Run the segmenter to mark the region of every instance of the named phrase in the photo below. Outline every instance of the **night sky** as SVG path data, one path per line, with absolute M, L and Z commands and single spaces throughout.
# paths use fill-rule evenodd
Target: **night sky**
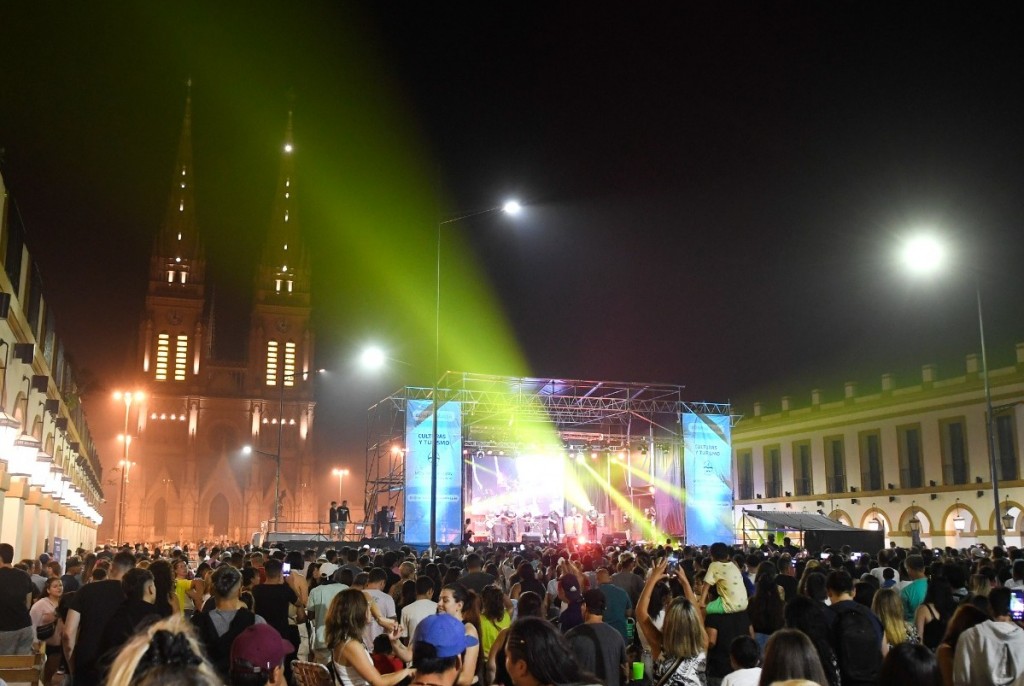
M 918 382 L 921 363 L 937 362 L 941 377 L 962 373 L 964 356 L 978 349 L 973 283 L 982 285 L 991 366 L 1012 363 L 1014 342 L 1024 341 L 1024 41 L 1019 40 L 1024 8 L 1018 3 L 445 3 L 101 3 L 0 7 L 0 141 L 5 179 L 22 215 L 61 332 L 84 378 L 95 380 L 87 408 L 99 435 L 111 409 L 105 392 L 130 378 L 152 242 L 165 210 L 188 78 L 193 80 L 193 125 L 199 218 L 217 294 L 219 355 L 239 357 L 254 269 L 265 238 L 288 102 L 294 100 L 299 172 L 315 200 L 301 217 L 313 258 L 319 364 L 338 371 L 319 391 L 320 446 L 330 461 L 361 467 L 367 405 L 404 383 L 429 384 L 433 332 L 413 325 L 384 284 L 406 279 L 433 293 L 432 244 L 437 214 L 488 207 L 514 193 L 530 210 L 514 224 L 493 215 L 461 223 L 454 237 L 487 278 L 533 376 L 680 383 L 692 400 L 731 401 L 742 414 L 759 398 L 771 412 L 783 393 L 806 405 L 813 387 L 836 400 L 846 379 L 876 391 L 882 372 L 895 372 L 898 385 Z M 949 272 L 927 283 L 913 282 L 893 260 L 901 237 L 930 226 L 954 244 Z M 394 246 L 396 269 L 359 270 L 349 248 L 358 237 L 398 232 L 395 207 L 416 206 Z M 372 380 L 343 363 L 371 340 L 385 345 L 403 364 Z M 473 332 L 456 307 L 442 324 Z M 457 256 L 442 271 L 463 269 Z

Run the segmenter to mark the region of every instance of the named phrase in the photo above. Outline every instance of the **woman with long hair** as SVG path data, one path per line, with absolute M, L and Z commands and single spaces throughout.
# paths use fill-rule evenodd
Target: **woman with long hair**
M 539 617 L 524 617 L 511 624 L 506 643 L 506 655 L 505 666 L 513 686 L 558 686 L 570 684 L 598 684 L 598 679 L 582 671 L 575 659 L 572 650 L 563 636 L 551 623 Z
M 334 597 L 328 610 L 325 625 L 325 641 L 332 654 L 331 669 L 337 681 L 344 686 L 394 686 L 414 674 L 413 670 L 404 669 L 385 675 L 380 674 L 374 665 L 369 652 L 363 642 L 363 634 L 370 617 L 369 603 L 363 591 L 356 589 L 345 589 Z
M 519 599 L 521 594 L 528 591 L 533 592 L 543 598 L 546 591 L 543 583 L 537 579 L 535 570 L 530 562 L 524 562 L 517 568 L 518 581 L 512 585 L 509 595 L 511 599 L 515 600 Z
M 989 620 L 988 614 L 970 603 L 964 603 L 955 611 L 947 626 L 946 633 L 936 651 L 936 656 L 942 680 L 943 686 L 953 686 L 954 657 L 958 640 L 962 633 L 968 629 Z
M 872 604 L 872 610 L 881 622 L 884 633 L 881 649 L 884 658 L 892 647 L 905 643 L 918 643 L 917 629 L 914 625 L 904 619 L 903 603 L 899 594 L 893 588 L 879 590 L 875 595 Z
M 479 680 L 477 673 L 480 652 L 479 639 L 480 635 L 479 620 L 479 611 L 476 605 L 476 594 L 457 583 L 445 585 L 441 590 L 438 606 L 438 611 L 452 616 L 462 622 L 466 628 L 466 634 L 477 640 L 478 644 L 468 648 L 463 656 L 463 664 L 456 685 L 461 686 L 469 686 Z
M 688 579 L 682 569 L 676 569 L 676 576 L 683 588 L 684 596 L 673 600 L 666 609 L 662 629 L 657 628 L 649 615 L 649 603 L 654 587 L 667 576 L 666 572 L 668 559 L 659 562 L 651 572 L 638 601 L 636 613 L 638 623 L 651 648 L 654 668 L 654 680 L 658 681 L 669 674 L 668 679 L 674 686 L 706 686 L 706 655 L 708 640 L 703 624 L 703 619 Z
M 824 613 L 824 605 L 804 595 L 798 595 L 787 603 L 784 610 L 785 622 L 787 628 L 799 630 L 809 637 L 817 653 L 827 681 L 828 686 L 840 686 L 840 677 L 837 658 L 827 638 L 830 633 Z M 826 686 L 824 681 L 821 686 Z
M 63 592 L 63 584 L 60 577 L 48 577 L 44 583 L 43 594 L 31 607 L 30 614 L 33 628 L 37 633 L 38 638 L 40 627 L 49 632 L 49 636 L 41 639 L 45 645 L 46 660 L 43 683 L 48 684 L 60 665 L 62 653 L 62 639 L 63 623 L 58 614 L 58 610 Z
M 952 586 L 945 578 L 937 576 L 929 579 L 925 599 L 917 610 L 915 616 L 915 623 L 917 631 L 923 645 L 933 651 L 937 649 L 945 634 L 949 620 L 958 607 L 954 598 Z
M 763 571 L 759 570 L 755 584 L 755 593 L 749 598 L 747 611 L 755 634 L 755 639 L 763 652 L 770 635 L 784 627 L 784 608 L 785 604 L 781 595 L 781 590 L 776 581 L 776 574 L 773 566 Z
M 486 669 L 487 684 L 499 684 L 503 686 L 513 686 L 512 682 L 506 667 L 506 643 L 510 627 L 502 630 L 496 637 L 489 651 Z M 532 591 L 523 591 L 519 597 L 517 609 L 519 619 L 530 617 L 543 617 L 543 600 L 542 596 Z
M 497 586 L 491 585 L 484 588 L 481 593 L 480 642 L 480 650 L 483 655 L 488 655 L 497 635 L 511 624 L 511 618 L 505 607 L 505 595 Z
M 759 682 L 760 686 L 768 686 L 776 682 L 794 679 L 803 679 L 822 685 L 829 683 L 814 644 L 802 631 L 794 629 L 782 629 L 772 634 L 767 643 Z
M 150 564 L 149 570 L 152 574 L 156 588 L 156 598 L 154 605 L 158 614 L 163 618 L 169 617 L 176 613 L 180 613 L 171 564 L 167 560 L 159 559 Z

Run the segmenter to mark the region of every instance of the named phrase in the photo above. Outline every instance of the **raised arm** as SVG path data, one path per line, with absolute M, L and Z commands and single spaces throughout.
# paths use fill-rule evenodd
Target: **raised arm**
M 654 586 L 665 577 L 665 571 L 668 561 L 662 560 L 654 567 L 648 577 L 637 603 L 636 611 L 637 623 L 650 645 L 653 658 L 658 659 L 661 653 L 662 643 L 661 631 L 655 626 L 648 612 L 649 605 Z

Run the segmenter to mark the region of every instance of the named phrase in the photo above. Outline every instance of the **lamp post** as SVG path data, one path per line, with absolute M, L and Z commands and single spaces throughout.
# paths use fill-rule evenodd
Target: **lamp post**
M 432 558 L 436 550 L 438 445 L 438 416 L 440 407 L 438 382 L 440 373 L 440 324 L 441 302 L 441 267 L 442 233 L 443 227 L 472 217 L 501 212 L 511 216 L 518 215 L 523 208 L 517 200 L 509 200 L 501 205 L 473 212 L 465 213 L 438 221 L 436 235 L 436 265 L 435 274 L 436 278 L 435 299 L 435 343 L 434 370 L 432 388 L 432 432 L 430 486 L 430 549 Z
M 975 277 L 975 293 L 981 354 L 981 372 L 985 403 L 986 442 L 992 486 L 997 545 L 1005 545 L 1003 523 L 999 514 L 999 478 L 995 454 L 993 412 L 991 392 L 987 363 L 981 289 L 980 281 Z M 922 235 L 911 238 L 903 246 L 903 261 L 911 271 L 920 274 L 931 274 L 941 266 L 945 258 L 945 248 L 940 242 L 931 236 Z
M 144 397 L 144 393 L 140 391 L 129 391 L 123 392 L 119 390 L 114 392 L 113 398 L 123 402 L 125 408 L 123 426 L 123 432 L 120 437 L 123 443 L 123 451 L 120 466 L 122 471 L 117 534 L 118 543 L 124 543 L 125 514 L 126 516 L 125 497 L 128 471 L 131 465 L 128 459 L 131 436 L 129 432 L 129 421 L 131 408 L 133 401 L 141 401 Z
M 343 483 L 344 477 L 349 474 L 349 470 L 346 468 L 332 468 L 332 474 L 338 477 L 338 493 L 339 503 L 343 498 Z

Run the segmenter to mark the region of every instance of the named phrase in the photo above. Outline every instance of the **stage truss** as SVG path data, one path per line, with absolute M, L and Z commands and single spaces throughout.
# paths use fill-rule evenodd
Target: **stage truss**
M 729 404 L 683 401 L 684 386 L 648 383 L 508 377 L 449 371 L 438 382 L 439 402 L 458 401 L 463 405 L 463 454 L 484 450 L 513 455 L 526 448 L 523 427 L 530 424 L 553 426 L 564 450 L 636 450 L 643 457 L 657 450 L 682 452 L 679 416 L 683 410 L 709 414 L 730 414 L 733 425 L 738 419 Z M 383 505 L 401 508 L 405 484 L 404 455 L 406 401 L 432 399 L 433 388 L 405 386 L 368 409 L 364 506 L 366 524 Z M 640 487 L 629 484 L 626 494 L 632 501 Z

